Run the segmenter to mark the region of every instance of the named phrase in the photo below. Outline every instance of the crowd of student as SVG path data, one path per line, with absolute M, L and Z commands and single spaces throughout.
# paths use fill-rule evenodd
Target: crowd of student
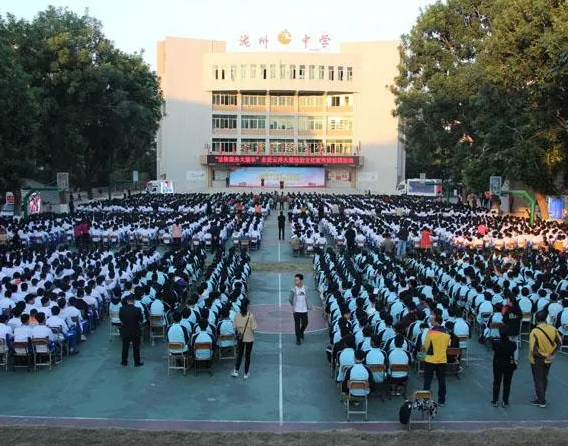
M 566 225 L 555 222 L 539 222 L 532 228 L 524 218 L 492 216 L 485 210 L 418 200 L 411 203 L 407 198 L 330 197 L 304 196 L 292 201 L 291 232 L 305 243 L 314 243 L 314 232 L 341 250 L 334 250 L 315 240 L 314 268 L 316 283 L 329 320 L 330 340 L 328 355 L 336 381 L 347 391 L 348 382 L 360 379 L 368 380 L 370 388 L 353 390 L 354 394 L 368 393 L 379 384 L 387 383 L 391 393 L 400 393 L 400 384 L 408 382 L 408 369 L 417 360 L 424 368 L 424 388 L 429 390 L 434 373 L 439 383 L 438 405 L 446 403 L 445 374 L 448 364 L 455 365 L 458 374 L 462 352 L 466 351 L 473 333 L 503 356 L 503 346 L 513 344 L 515 348 L 506 350 L 511 357 L 494 361 L 494 395 L 492 403 L 497 405 L 502 380 L 504 387 L 502 405 L 508 406 L 512 373 L 519 360 L 520 337 L 523 324 L 530 330 L 531 366 L 535 383 L 535 405 L 545 407 L 548 370 L 556 352 L 562 347 L 561 336 L 568 332 L 568 260 L 565 253 Z M 481 244 L 466 242 L 481 239 Z

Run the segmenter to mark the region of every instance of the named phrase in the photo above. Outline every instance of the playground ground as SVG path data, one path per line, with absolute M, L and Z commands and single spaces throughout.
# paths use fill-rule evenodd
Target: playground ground
M 89 430 L 82 444 L 96 444 L 100 440 L 121 437 L 121 443 L 149 444 L 150 439 L 167 442 L 180 440 L 189 430 L 194 444 L 226 443 L 242 444 L 276 444 L 285 438 L 291 443 L 334 444 L 364 444 L 366 437 L 379 433 L 386 436 L 383 444 L 412 444 L 413 438 L 432 444 L 455 444 L 449 438 L 454 430 L 461 443 L 474 431 L 480 431 L 467 444 L 499 444 L 500 432 L 489 442 L 487 436 L 496 428 L 506 428 L 509 436 L 531 428 L 514 443 L 533 444 L 549 437 L 548 444 L 557 444 L 553 437 L 566 438 L 566 434 L 555 429 L 566 425 L 568 392 L 568 360 L 564 355 L 554 362 L 550 377 L 548 406 L 544 409 L 531 406 L 533 388 L 525 343 L 521 352 L 521 364 L 513 379 L 511 406 L 507 409 L 491 407 L 491 353 L 473 339 L 470 343 L 469 363 L 459 379 L 448 377 L 448 401 L 432 424 L 432 433 L 427 433 L 422 425 L 413 425 L 413 430 L 421 430 L 419 435 L 405 434 L 406 428 L 398 423 L 398 411 L 403 398 L 370 399 L 368 421 L 355 415 L 348 422 L 326 359 L 325 350 L 327 335 L 321 309 L 314 310 L 304 345 L 296 346 L 291 313 L 287 299 L 295 272 L 304 272 L 308 286 L 313 284 L 310 258 L 293 258 L 288 242 L 278 242 L 275 219 L 273 215 L 267 220 L 261 250 L 251 252 L 253 271 L 250 282 L 250 297 L 259 327 L 255 340 L 250 379 L 230 378 L 233 364 L 231 360 L 215 362 L 213 375 L 188 373 L 167 373 L 165 346 L 159 340 L 154 347 L 147 342 L 142 347 L 144 368 L 120 367 L 120 339 L 109 340 L 109 325 L 102 325 L 81 348 L 81 353 L 53 369 L 28 373 L 24 370 L 0 372 L 0 383 L 3 403 L 0 407 L 0 422 L 5 436 L 16 439 L 11 444 L 65 444 L 83 432 L 81 428 L 98 429 L 95 434 Z M 408 391 L 421 389 L 421 376 L 412 371 Z M 300 437 L 298 432 L 318 432 L 319 436 L 323 431 L 337 431 L 330 436 Z M 25 439 L 28 426 L 34 426 L 36 439 Z M 236 435 L 227 432 L 249 432 Z

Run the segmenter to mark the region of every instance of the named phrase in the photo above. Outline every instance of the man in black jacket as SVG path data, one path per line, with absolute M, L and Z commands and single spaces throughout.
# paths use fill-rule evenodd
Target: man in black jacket
M 283 211 L 280 211 L 280 215 L 278 217 L 278 224 L 279 240 L 285 240 L 285 225 L 286 219 L 283 213 Z
M 126 299 L 126 305 L 121 306 L 119 313 L 119 317 L 121 322 L 122 348 L 122 357 L 121 366 L 127 366 L 130 342 L 133 344 L 133 355 L 135 367 L 139 367 L 143 365 L 140 359 L 141 324 L 143 320 L 142 311 L 134 305 L 134 294 L 129 294 Z

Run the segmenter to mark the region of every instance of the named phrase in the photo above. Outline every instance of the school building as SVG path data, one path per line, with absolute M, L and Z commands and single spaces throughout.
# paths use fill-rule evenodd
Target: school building
M 341 43 L 337 53 L 308 51 L 288 52 L 282 51 L 226 52 L 227 42 L 173 37 L 168 37 L 158 43 L 157 69 L 165 99 L 165 115 L 158 135 L 157 156 L 157 178 L 173 180 L 177 193 L 227 185 L 249 187 L 260 186 L 260 180 L 269 187 L 285 180 L 285 187 L 305 187 L 354 188 L 394 194 L 398 180 L 404 179 L 404 151 L 399 139 L 399 122 L 392 114 L 394 99 L 388 88 L 396 75 L 399 61 L 398 42 L 392 41 Z

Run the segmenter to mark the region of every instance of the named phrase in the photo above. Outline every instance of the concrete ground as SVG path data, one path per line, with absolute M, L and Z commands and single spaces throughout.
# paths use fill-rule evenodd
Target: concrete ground
M 369 419 L 366 423 L 355 415 L 348 424 L 325 355 L 327 337 L 321 310 L 315 310 L 310 316 L 310 324 L 304 345 L 297 346 L 294 339 L 291 312 L 287 299 L 295 271 L 305 272 L 307 285 L 312 285 L 311 260 L 307 258 L 293 258 L 287 241 L 278 242 L 275 214 L 266 222 L 262 248 L 251 253 L 253 268 L 250 284 L 252 310 L 259 320 L 259 331 L 255 338 L 250 379 L 232 378 L 233 362 L 229 360 L 216 362 L 213 375 L 175 372 L 167 376 L 165 345 L 158 340 L 153 348 L 147 341 L 143 346 L 142 354 L 145 364 L 142 368 L 120 367 L 120 338 L 109 341 L 109 327 L 105 323 L 81 347 L 81 353 L 53 369 L 29 373 L 21 369 L 0 373 L 2 404 L 0 408 L 0 424 L 36 424 L 106 427 L 131 427 L 144 429 L 251 430 L 273 431 L 318 430 L 352 427 L 364 430 L 381 431 L 405 429 L 398 422 L 398 411 L 403 397 L 395 397 L 391 400 L 370 399 Z M 554 363 L 551 372 L 547 408 L 541 409 L 528 404 L 534 394 L 527 358 L 527 343 L 523 344 L 521 365 L 514 376 L 510 408 L 494 408 L 490 405 L 492 374 L 490 353 L 473 339 L 470 344 L 470 363 L 459 379 L 448 377 L 448 401 L 435 421 L 434 428 L 469 429 L 516 425 L 563 425 L 568 417 L 566 402 L 568 398 L 568 361 L 564 355 Z M 412 371 L 409 391 L 421 388 L 421 377 Z

